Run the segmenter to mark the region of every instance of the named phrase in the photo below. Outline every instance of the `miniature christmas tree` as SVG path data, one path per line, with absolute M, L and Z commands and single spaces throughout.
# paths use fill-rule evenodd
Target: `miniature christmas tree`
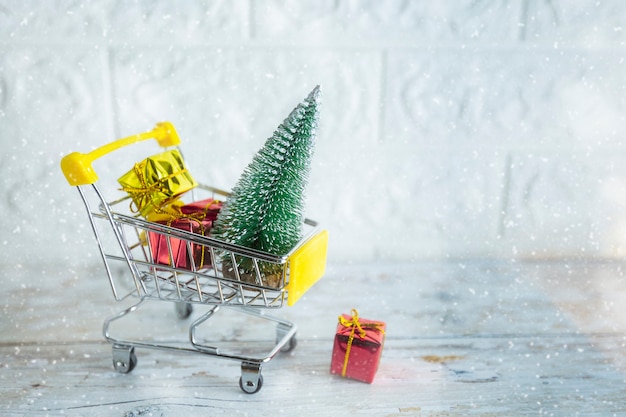
M 320 89 L 318 85 L 287 117 L 254 157 L 232 190 L 232 194 L 225 203 L 215 223 L 213 235 L 226 242 L 278 255 L 287 254 L 300 240 L 303 217 L 304 195 L 318 125 L 320 98 Z M 240 274 L 248 274 L 254 272 L 254 266 L 249 258 L 238 259 Z M 276 268 L 268 263 L 262 263 L 261 270 L 265 275 L 272 274 Z

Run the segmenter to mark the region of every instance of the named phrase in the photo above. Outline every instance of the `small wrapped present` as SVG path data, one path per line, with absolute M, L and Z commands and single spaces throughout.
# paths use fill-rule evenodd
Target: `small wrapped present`
M 190 175 L 178 150 L 170 150 L 150 157 L 138 163 L 128 172 L 118 179 L 123 191 L 129 193 L 132 199 L 131 210 L 139 213 L 144 217 L 153 211 L 158 209 L 173 201 L 185 192 L 197 186 L 196 181 Z
M 196 243 L 191 243 L 191 258 L 189 255 L 186 241 L 155 232 L 148 232 L 153 260 L 156 263 L 184 269 L 192 270 L 194 265 L 196 270 L 211 267 L 211 256 L 209 248 Z M 156 222 L 172 227 L 208 237 L 213 222 L 222 206 L 222 201 L 208 199 L 186 205 L 172 204 L 160 210 L 158 216 L 162 218 Z M 169 219 L 163 219 L 163 216 L 169 216 Z M 151 213 L 152 218 L 156 216 Z M 168 238 L 170 243 L 168 248 Z
M 186 204 L 180 207 L 180 212 L 184 215 L 189 215 L 202 218 L 204 220 L 208 220 L 212 221 L 216 220 L 219 213 L 221 209 L 223 204 L 221 201 L 212 199 L 213 198 L 207 198 L 199 201 Z
M 368 383 L 372 383 L 378 368 L 384 343 L 385 331 L 386 326 L 384 322 L 360 319 L 357 311 L 353 308 L 352 316 L 344 314 L 339 317 L 339 323 L 337 327 L 334 343 L 330 370 L 332 374 L 337 374 L 347 378 L 353 379 Z
M 211 198 L 202 200 L 186 204 L 180 200 L 176 200 L 149 213 L 145 216 L 148 221 L 163 223 L 180 218 L 192 218 L 202 220 L 207 220 L 213 222 L 217 217 L 224 203 L 219 200 L 215 200 Z

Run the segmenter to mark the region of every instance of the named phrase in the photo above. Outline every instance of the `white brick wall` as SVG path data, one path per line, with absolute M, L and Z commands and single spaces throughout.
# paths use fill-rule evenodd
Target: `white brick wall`
M 189 163 L 196 178 L 225 189 L 232 186 L 251 157 L 290 111 L 318 83 L 323 89 L 322 124 L 308 191 L 307 213 L 331 231 L 330 260 L 336 262 L 416 259 L 430 257 L 622 257 L 626 249 L 626 1 L 548 0 L 381 1 L 351 0 L 122 1 L 0 0 L 0 152 L 1 265 L 61 264 L 73 268 L 99 262 L 78 194 L 65 183 L 57 163 L 69 151 L 87 151 L 113 139 L 150 129 L 159 120 L 171 120 L 179 129 Z M 95 164 L 101 177 L 115 179 L 128 168 L 115 157 Z M 129 163 L 144 156 L 139 150 L 128 150 Z

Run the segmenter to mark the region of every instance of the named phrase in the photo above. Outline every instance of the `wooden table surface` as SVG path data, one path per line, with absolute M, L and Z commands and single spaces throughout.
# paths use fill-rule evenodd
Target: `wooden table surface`
M 298 345 L 292 352 L 279 355 L 263 367 L 264 385 L 258 394 L 246 395 L 239 389 L 240 363 L 204 355 L 137 349 L 138 365 L 131 374 L 119 374 L 112 369 L 111 346 L 102 340 L 102 320 L 129 304 L 115 302 L 102 270 L 51 270 L 38 267 L 5 270 L 0 351 L 0 416 L 249 416 L 304 415 L 327 416 L 519 416 L 524 415 L 591 416 L 626 415 L 626 288 L 622 264 L 614 262 L 525 262 L 476 260 L 403 264 L 329 265 L 326 276 L 295 305 L 271 312 L 298 324 Z M 330 375 L 329 365 L 337 316 L 357 307 L 361 317 L 385 321 L 388 327 L 381 363 L 375 380 L 371 385 Z M 170 303 L 153 301 L 138 318 L 118 330 L 152 340 L 185 339 L 190 319 L 177 320 Z M 255 345 L 262 332 L 248 318 L 227 312 L 210 320 L 211 330 L 227 350 Z

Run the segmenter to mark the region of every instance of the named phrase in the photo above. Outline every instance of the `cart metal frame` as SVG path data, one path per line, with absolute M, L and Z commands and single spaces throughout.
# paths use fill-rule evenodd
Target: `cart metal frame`
M 106 319 L 103 325 L 103 336 L 112 346 L 113 367 L 120 373 L 131 373 L 137 362 L 135 347 L 202 354 L 241 362 L 240 388 L 247 393 L 256 393 L 261 389 L 263 382 L 261 367 L 282 351 L 289 351 L 295 347 L 297 326 L 289 321 L 266 315 L 264 311 L 294 304 L 324 273 L 328 235 L 313 220 L 305 219 L 303 226 L 303 237 L 289 253 L 279 256 L 227 243 L 214 238 L 193 233 L 146 220 L 128 210 L 129 196 L 109 202 L 96 184 L 97 177 L 91 166 L 93 160 L 120 147 L 149 138 L 156 138 L 161 146 L 177 145 L 179 140 L 172 125 L 166 122 L 149 132 L 120 140 L 86 154 L 72 153 L 62 160 L 61 167 L 70 185 L 76 186 L 87 212 L 114 297 L 118 302 L 131 297 L 138 299 L 135 304 Z M 197 336 L 197 330 L 223 308 L 229 309 L 275 323 L 275 344 L 269 351 L 254 356 L 226 353 L 217 346 L 207 344 Z M 193 304 L 211 307 L 189 325 L 188 341 L 181 345 L 115 337 L 111 331 L 112 323 L 125 320 L 149 301 L 166 301 L 174 304 L 177 316 L 182 319 L 189 317 Z M 168 264 L 157 262 L 150 238 L 156 236 L 166 242 L 170 260 Z M 229 193 L 207 186 L 199 186 L 198 191 L 208 193 L 212 198 L 226 199 Z M 181 268 L 174 260 L 174 250 L 182 246 L 187 258 L 186 268 Z M 245 260 L 254 270 L 243 275 L 238 267 Z M 271 283 L 264 272 L 263 266 L 274 265 Z M 194 253 L 202 252 L 208 258 L 199 265 Z

